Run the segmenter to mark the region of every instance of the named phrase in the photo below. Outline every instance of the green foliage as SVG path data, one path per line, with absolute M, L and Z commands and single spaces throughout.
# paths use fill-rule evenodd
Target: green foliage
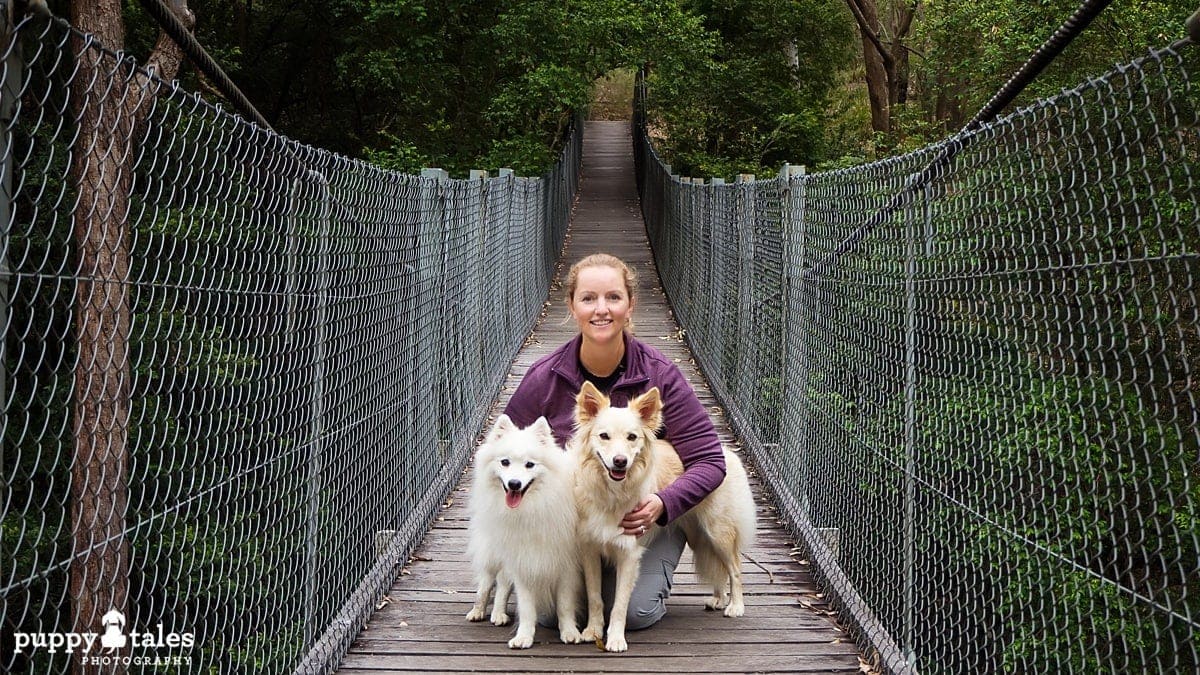
M 67 505 L 72 451 L 70 408 L 74 373 L 52 365 L 74 362 L 72 311 L 73 296 L 70 286 L 55 278 L 45 279 L 23 274 L 22 262 L 60 260 L 63 269 L 72 269 L 73 255 L 64 260 L 61 251 L 69 250 L 70 225 L 25 189 L 13 201 L 14 217 L 7 232 L 6 251 L 7 329 L 3 337 L 5 412 L 0 500 L 4 505 L 0 544 L 5 560 L 6 579 L 15 586 L 5 595 L 6 609 L 0 629 L 6 633 L 69 630 L 67 568 L 46 563 L 69 558 L 71 547 L 71 522 Z M 68 156 L 50 125 L 34 129 L 14 127 L 11 155 L 35 170 L 44 171 L 43 198 L 73 204 L 76 195 L 65 179 Z M 27 663 L 30 672 L 47 672 L 60 667 L 64 659 L 39 652 Z
M 735 173 L 773 174 L 784 163 L 813 164 L 826 158 L 829 149 L 824 146 L 825 113 L 835 82 L 835 72 L 849 57 L 850 25 L 842 11 L 829 3 L 806 1 L 749 0 L 729 3 L 695 2 L 688 8 L 701 17 L 711 45 L 705 55 L 674 67 L 655 66 L 651 72 L 648 115 L 653 132 L 661 138 L 660 147 L 677 172 L 684 175 L 732 177 Z
M 491 0 L 487 2 L 386 0 L 297 3 L 274 0 L 247 4 L 233 0 L 193 0 L 189 5 L 197 16 L 196 35 L 275 128 L 297 140 L 406 171 L 437 165 L 461 176 L 473 168 L 494 169 L 506 165 L 524 174 L 539 175 L 552 164 L 558 142 L 572 115 L 586 106 L 592 81 L 616 67 L 639 65 L 649 60 L 666 65 L 690 60 L 704 44 L 696 40 L 698 23 L 675 2 L 651 3 L 638 0 L 588 0 L 567 4 L 545 1 Z M 135 1 L 125 3 L 131 53 L 147 55 L 158 32 Z M 212 87 L 187 70 L 180 76 L 191 90 L 212 91 Z
M 1078 6 L 1077 0 L 1049 0 L 1034 3 L 1017 0 L 982 3 L 966 3 L 949 0 L 926 1 L 914 25 L 910 47 L 919 57 L 911 61 L 909 100 L 899 112 L 896 154 L 906 151 L 957 130 L 974 115 Z M 1163 46 L 1184 36 L 1183 22 L 1197 7 L 1189 0 L 1116 0 L 1029 86 L 1007 112 L 1070 87 L 1109 70 L 1112 66 L 1144 55 L 1150 48 Z
M 1124 392 L 1102 378 L 1053 376 L 1034 367 L 1004 389 L 948 380 L 935 387 L 948 395 L 930 400 L 921 418 L 934 421 L 927 428 L 928 442 L 936 446 L 924 476 L 963 497 L 980 516 L 963 541 L 962 556 L 995 582 L 995 595 L 987 599 L 1002 621 L 1003 670 L 1020 673 L 1053 662 L 1072 672 L 1091 672 L 1120 664 L 1121 671 L 1138 672 L 1165 669 L 1177 655 L 1162 655 L 1155 645 L 1190 640 L 1188 627 L 1147 603 L 1148 599 L 1187 615 L 1199 611 L 1200 583 L 1190 572 L 1200 564 L 1191 545 L 1200 535 L 1194 515 L 1200 504 L 1200 484 L 1191 477 L 1198 468 L 1195 447 L 1179 437 L 1177 429 L 1153 418 L 1135 392 Z M 967 428 L 988 438 L 983 445 L 953 431 Z M 935 514 L 930 523 L 939 529 L 952 527 Z M 956 435 L 967 444 L 952 442 Z
M 589 115 L 590 119 L 613 120 L 624 120 L 629 119 L 633 106 L 633 93 L 636 77 L 635 70 L 628 68 L 619 68 L 607 73 L 593 83 L 590 96 Z

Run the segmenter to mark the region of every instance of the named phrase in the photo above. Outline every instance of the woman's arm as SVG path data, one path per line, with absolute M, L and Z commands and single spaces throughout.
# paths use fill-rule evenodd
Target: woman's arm
M 709 416 L 690 385 L 677 367 L 673 367 L 664 376 L 658 386 L 663 394 L 663 421 L 666 432 L 665 439 L 673 445 L 684 466 L 684 473 L 670 485 L 657 493 L 665 507 L 664 515 L 659 517 L 659 524 L 669 523 L 696 505 L 723 482 L 726 470 L 722 446 Z

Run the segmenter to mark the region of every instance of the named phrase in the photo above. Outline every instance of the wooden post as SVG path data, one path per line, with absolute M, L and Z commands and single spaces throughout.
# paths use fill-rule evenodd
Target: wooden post
M 729 389 L 739 404 L 744 404 L 746 387 L 742 386 L 744 378 L 753 377 L 757 355 L 757 345 L 753 338 L 756 333 L 754 298 L 754 280 L 756 196 L 757 187 L 754 174 L 739 174 L 736 179 L 737 189 L 737 200 L 735 204 L 735 225 L 737 240 L 736 246 L 738 265 L 737 283 L 738 291 L 737 313 L 738 319 L 731 328 L 736 331 L 735 339 L 728 341 L 734 345 L 733 350 L 735 355 L 730 364 L 731 370 L 728 375 Z

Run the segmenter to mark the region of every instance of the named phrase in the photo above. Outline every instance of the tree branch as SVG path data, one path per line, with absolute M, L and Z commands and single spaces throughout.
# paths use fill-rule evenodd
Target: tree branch
M 859 0 L 845 0 L 855 18 L 858 25 L 863 36 L 867 38 L 877 50 L 886 68 L 890 70 L 894 63 L 894 59 L 890 51 L 886 49 L 875 29 L 869 25 Z

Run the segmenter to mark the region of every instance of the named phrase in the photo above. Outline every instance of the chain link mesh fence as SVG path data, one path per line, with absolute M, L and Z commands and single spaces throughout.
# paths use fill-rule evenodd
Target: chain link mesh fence
M 888 670 L 930 673 L 1003 672 L 1196 672 L 1200 667 L 1200 322 L 1197 305 L 1200 222 L 1195 171 L 1200 156 L 1196 48 L 1181 42 L 984 127 L 914 153 L 851 169 L 730 184 L 673 177 L 636 119 L 639 183 L 651 241 L 666 291 L 705 373 L 843 613 Z M 926 183 L 913 183 L 930 166 L 940 167 Z
M 248 124 L 101 48 L 56 19 L 26 18 L 4 31 L 0 203 L 0 403 L 3 407 L 0 582 L 4 604 L 0 671 L 46 673 L 86 670 L 200 672 L 324 671 L 334 666 L 456 482 L 509 365 L 543 306 L 578 181 L 582 126 L 576 124 L 554 169 L 546 177 L 457 180 L 396 174 L 293 142 Z M 70 637 L 112 632 L 126 644 L 69 644 Z

